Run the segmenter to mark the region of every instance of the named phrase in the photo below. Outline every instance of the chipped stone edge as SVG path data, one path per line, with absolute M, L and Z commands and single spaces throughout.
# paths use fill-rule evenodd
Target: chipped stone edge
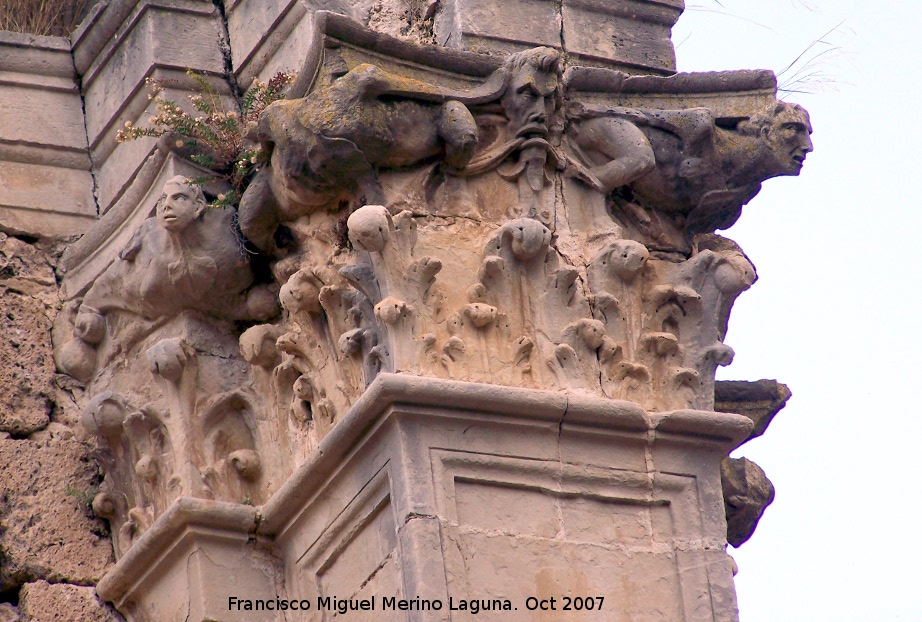
M 666 94 L 726 93 L 756 91 L 769 91 L 774 92 L 777 88 L 777 78 L 771 70 L 736 70 L 678 73 L 668 76 L 657 76 L 651 75 L 633 76 L 614 69 L 580 66 L 574 66 L 565 71 L 564 82 L 570 90 L 580 92 Z
M 152 573 L 157 571 L 162 561 L 169 556 L 186 537 L 200 531 L 206 532 L 211 538 L 225 536 L 233 541 L 247 538 L 253 533 L 258 522 L 258 512 L 256 507 L 180 496 L 167 510 L 99 582 L 95 589 L 102 600 L 117 604 Z

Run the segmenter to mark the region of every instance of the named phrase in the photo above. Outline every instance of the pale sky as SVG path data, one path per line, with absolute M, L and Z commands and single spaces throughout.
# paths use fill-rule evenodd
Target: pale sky
M 819 69 L 834 84 L 813 84 L 818 93 L 783 96 L 810 110 L 815 148 L 799 177 L 770 179 L 726 235 L 740 243 L 758 269 L 759 281 L 739 298 L 732 313 L 726 342 L 736 350 L 736 360 L 717 377 L 727 379 L 775 378 L 789 385 L 794 395 L 764 435 L 734 453 L 752 459 L 764 469 L 776 487 L 776 497 L 751 540 L 731 552 L 741 569 L 736 578 L 742 622 L 885 622 L 922 620 L 922 466 L 922 335 L 922 246 L 915 238 L 922 224 L 919 193 L 922 139 L 920 68 L 922 64 L 922 2 L 851 0 L 691 0 L 674 33 L 680 71 L 756 68 L 783 69 L 816 39 L 842 23 L 826 40 L 833 44 Z

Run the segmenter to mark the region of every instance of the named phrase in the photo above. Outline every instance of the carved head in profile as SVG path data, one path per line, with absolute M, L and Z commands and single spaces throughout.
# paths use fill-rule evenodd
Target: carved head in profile
M 561 72 L 559 51 L 546 47 L 539 47 L 514 54 L 507 59 L 502 69 L 506 75 L 505 88 L 501 99 L 501 103 L 510 122 L 510 129 L 516 133 L 516 137 L 533 135 L 548 136 L 548 122 L 558 105 Z
M 164 186 L 162 194 L 156 209 L 156 216 L 159 223 L 166 231 L 173 233 L 180 233 L 184 231 L 195 221 L 201 217 L 206 207 L 205 197 L 199 185 L 190 184 L 187 178 L 178 175 L 168 180 Z
M 807 154 L 814 150 L 810 135 L 812 131 L 809 115 L 805 109 L 798 105 L 779 101 L 749 121 L 746 133 L 757 134 L 772 155 L 771 167 L 773 175 L 799 175 Z

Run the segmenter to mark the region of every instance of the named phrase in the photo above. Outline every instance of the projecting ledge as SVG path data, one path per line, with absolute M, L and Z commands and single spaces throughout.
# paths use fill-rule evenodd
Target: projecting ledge
M 132 622 L 187 620 L 192 621 L 249 619 L 227 611 L 227 594 L 256 598 L 275 598 L 277 581 L 275 565 L 268 555 L 255 549 L 253 541 L 258 515 L 255 507 L 183 497 L 178 499 L 152 525 L 96 587 L 100 598 L 111 603 Z
M 553 584 L 559 593 L 593 591 L 618 604 L 598 619 L 613 620 L 630 610 L 638 620 L 657 619 L 658 612 L 669 610 L 669 619 L 736 620 L 736 611 L 719 474 L 719 462 L 750 433 L 751 421 L 741 415 L 687 410 L 650 414 L 634 403 L 566 392 L 535 390 L 394 374 L 380 374 L 309 458 L 260 510 L 245 506 L 180 498 L 138 541 L 97 588 L 132 620 L 210 619 L 235 619 L 227 609 L 227 597 L 304 599 L 315 604 L 319 596 L 435 598 L 508 598 L 518 605 Z M 527 622 L 533 619 L 524 606 L 508 620 Z M 636 590 L 629 588 L 639 576 L 656 589 Z M 407 620 L 402 612 L 380 612 L 380 619 Z M 448 620 L 444 613 L 413 620 Z
M 729 452 L 745 439 L 753 425 L 747 418 L 734 414 L 687 410 L 665 413 L 648 414 L 637 404 L 625 400 L 603 399 L 577 393 L 519 388 L 461 381 L 445 380 L 401 374 L 381 373 L 306 462 L 302 464 L 266 505 L 259 530 L 260 535 L 276 535 L 303 501 L 303 490 L 314 490 L 346 457 L 366 432 L 382 422 L 399 406 L 434 407 L 428 414 L 457 417 L 465 413 L 480 418 L 501 416 L 508 421 L 537 422 L 575 428 L 585 427 L 646 434 L 655 431 L 707 438 L 717 443 L 719 451 Z

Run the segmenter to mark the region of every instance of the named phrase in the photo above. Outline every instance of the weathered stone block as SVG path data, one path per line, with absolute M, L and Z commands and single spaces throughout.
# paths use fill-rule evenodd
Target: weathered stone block
M 399 553 L 403 593 L 433 599 L 511 598 L 520 611 L 502 614 L 512 620 L 531 620 L 524 601 L 528 595 L 561 596 L 573 591 L 605 597 L 611 605 L 598 614 L 603 621 L 626 615 L 638 620 L 736 618 L 732 589 L 719 594 L 720 611 L 711 606 L 707 577 L 731 566 L 711 528 L 723 515 L 718 466 L 721 453 L 744 437 L 750 426 L 744 417 L 690 412 L 645 420 L 626 408 L 616 415 L 608 414 L 609 423 L 627 430 L 664 422 L 676 444 L 666 439 L 655 455 L 694 453 L 695 459 L 682 462 L 639 460 L 632 469 L 614 465 L 601 453 L 575 463 L 579 442 L 606 431 L 598 422 L 611 402 L 582 398 L 572 414 L 572 426 L 584 426 L 579 436 L 571 434 L 569 458 L 531 450 L 528 441 L 543 446 L 542 409 L 515 409 L 529 391 L 383 375 L 371 386 L 369 393 L 322 443 L 319 452 L 265 508 L 261 529 L 286 561 L 290 595 L 308 599 L 320 594 L 351 592 Z M 500 448 L 512 430 L 524 442 L 508 452 Z M 476 427 L 492 428 L 492 435 L 467 436 Z M 640 457 L 649 456 L 647 445 L 629 444 Z M 470 401 L 457 397 L 456 387 L 466 386 Z M 451 407 L 428 405 L 438 395 Z M 354 448 L 341 463 L 339 447 Z M 444 611 L 421 619 L 448 619 Z M 293 491 L 313 491 L 296 501 Z M 379 467 L 370 470 L 367 460 L 373 456 Z M 716 486 L 718 497 L 706 492 Z M 479 398 L 491 395 L 489 405 Z M 620 440 L 607 437 L 613 447 Z
M 490 54 L 506 54 L 541 45 L 562 48 L 573 55 L 582 64 L 616 67 L 633 72 L 649 72 L 667 74 L 675 71 L 675 52 L 670 38 L 671 30 L 684 8 L 684 3 L 679 0 L 619 0 L 612 2 L 597 0 L 564 0 L 561 4 L 543 0 L 518 0 L 500 3 L 483 0 L 450 0 L 439 4 L 435 20 L 435 35 L 440 45 Z
M 19 435 L 27 434 L 46 426 L 50 411 L 51 382 L 54 372 L 54 365 L 48 339 L 50 324 L 44 305 L 29 297 L 7 291 L 3 295 L 4 312 L 0 320 L 0 357 L 3 362 L 0 372 L 0 430 Z
M 129 100 L 141 87 L 145 78 L 156 68 L 191 69 L 201 72 L 223 73 L 224 62 L 221 50 L 222 39 L 219 13 L 213 5 L 179 0 L 145 0 L 137 5 L 129 18 L 110 34 L 111 42 L 99 54 L 83 76 L 87 129 L 90 144 L 95 150 L 104 132 L 119 120 L 119 116 Z M 100 29 L 108 26 L 100 22 Z
M 286 14 L 280 28 L 272 30 L 270 35 L 266 37 L 248 58 L 242 60 L 240 65 L 234 65 L 239 85 L 244 89 L 251 87 L 255 78 L 267 81 L 279 72 L 295 74 L 299 72 L 315 38 L 314 12 L 296 9 L 302 6 L 298 4 L 295 9 Z
M 264 65 L 285 66 L 291 71 L 296 70 L 301 66 L 312 29 L 312 8 L 309 3 L 289 0 L 271 0 L 267 2 L 255 0 L 224 1 L 233 67 L 241 84 L 247 86 L 252 82 L 253 78 L 262 75 Z M 303 45 L 296 45 L 299 40 Z M 288 40 L 293 39 L 295 44 Z
M 11 233 L 42 237 L 70 237 L 84 232 L 96 219 L 96 206 L 93 194 L 93 181 L 90 171 L 26 162 L 3 162 L 0 173 L 0 228 Z
M 48 340 L 57 298 L 54 275 L 47 257 L 31 245 L 0 233 L 0 295 L 3 301 L 4 312 L 0 319 L 0 396 L 0 430 L 17 435 L 27 435 L 48 424 L 53 392 L 52 380 L 54 373 L 53 355 Z
M 72 65 L 65 76 L 46 76 L 39 74 L 18 74 L 11 72 L 18 83 L 4 84 L 0 91 L 0 105 L 4 111 L 0 127 L 0 134 L 4 143 L 22 142 L 59 148 L 63 151 L 75 151 L 83 155 L 86 164 L 86 136 L 83 123 L 80 98 L 75 85 Z M 10 48 L 9 41 L 0 41 L 1 48 Z M 7 71 L 0 66 L 0 71 Z
M 10 603 L 0 603 L 0 622 L 20 622 L 21 618 L 19 609 Z
M 729 543 L 738 548 L 752 536 L 765 509 L 774 499 L 774 487 L 762 469 L 755 463 L 745 458 L 726 458 L 721 465 L 721 475 L 727 520 L 727 539 Z
M 209 76 L 223 76 L 225 65 L 223 51 L 226 46 L 226 37 L 219 11 L 213 4 L 183 0 L 142 0 L 125 14 L 126 3 L 113 3 L 95 13 L 74 39 L 74 54 L 81 72 L 86 114 L 86 132 L 97 172 L 100 212 L 104 214 L 123 193 L 153 147 L 153 141 L 141 141 L 127 148 L 116 143 L 116 134 L 126 121 L 144 126 L 153 109 L 143 82 L 148 77 L 171 82 L 167 98 L 183 103 L 186 95 L 195 90 L 195 84 L 184 75 L 187 69 Z M 228 86 L 222 79 L 214 78 L 216 88 L 228 93 Z
M 715 383 L 715 410 L 722 412 L 730 412 L 745 415 L 753 421 L 754 427 L 749 439 L 755 438 L 763 434 L 779 411 L 783 408 L 792 394 L 787 386 L 774 380 L 763 379 L 755 382 L 747 381 L 722 381 Z
M 87 449 L 72 438 L 50 438 L 41 442 L 9 439 L 0 441 L 0 479 L 4 484 L 3 504 L 0 508 L 0 549 L 3 559 L 0 582 L 4 590 L 38 579 L 94 585 L 112 562 L 112 551 L 105 524 L 100 519 L 93 517 L 89 505 L 98 481 L 98 472 Z
M 504 54 L 541 45 L 561 48 L 561 22 L 556 3 L 549 0 L 515 0 L 499 3 L 486 0 L 450 0 L 440 4 L 435 20 L 435 34 L 440 45 L 483 53 Z
M 36 236 L 65 237 L 81 233 L 95 220 L 96 212 L 82 107 L 68 41 L 58 37 L 39 37 L 0 31 L 0 113 L 0 230 Z
M 20 608 L 24 621 L 57 622 L 69 622 L 77 620 L 84 622 L 117 622 L 123 620 L 121 616 L 97 597 L 94 588 L 64 584 L 50 584 L 45 581 L 36 581 L 25 585 L 20 592 Z
M 681 0 L 653 1 L 639 0 L 564 0 L 561 10 L 563 27 L 562 35 L 566 50 L 577 56 L 579 64 L 597 64 L 621 66 L 626 70 L 669 74 L 675 71 L 675 53 L 671 38 L 671 29 L 678 19 L 685 5 Z
M 161 518 L 156 527 L 146 534 L 120 563 L 128 572 L 110 574 L 97 586 L 100 596 L 115 603 L 130 620 L 188 620 L 192 622 L 223 620 L 230 622 L 285 620 L 284 612 L 228 609 L 228 598 L 273 600 L 278 596 L 284 598 L 284 590 L 279 592 L 277 570 L 271 557 L 254 549 L 252 538 L 257 522 L 256 509 L 252 507 L 185 498 L 177 501 Z

